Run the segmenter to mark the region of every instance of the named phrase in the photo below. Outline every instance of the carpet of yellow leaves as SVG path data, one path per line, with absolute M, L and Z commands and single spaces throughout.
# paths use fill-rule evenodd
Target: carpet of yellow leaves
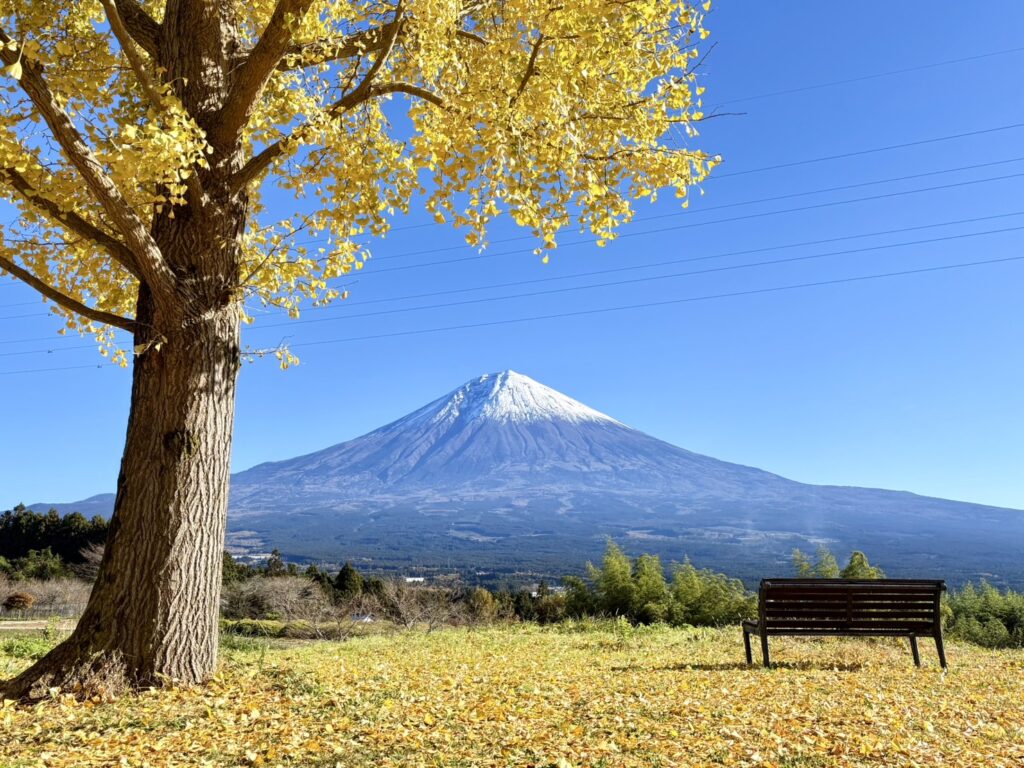
M 951 670 L 943 676 L 924 643 L 925 669 L 914 669 L 905 641 L 775 640 L 772 647 L 778 668 L 745 667 L 739 630 L 603 629 L 582 632 L 564 628 L 508 627 L 368 637 L 345 642 L 226 649 L 219 676 L 206 687 L 159 690 L 104 705 L 60 699 L 30 709 L 7 705 L 0 712 L 0 766 L 300 766 L 312 768 L 371 766 L 774 766 L 781 768 L 823 768 L 833 766 L 939 766 L 999 768 L 1024 766 L 1024 653 L 953 645 L 949 650 Z M 29 662 L 0 655 L 0 668 L 8 674 Z

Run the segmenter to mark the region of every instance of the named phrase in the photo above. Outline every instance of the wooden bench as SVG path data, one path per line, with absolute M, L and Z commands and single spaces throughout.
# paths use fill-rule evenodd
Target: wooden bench
M 760 582 L 757 621 L 744 621 L 742 625 L 747 664 L 753 664 L 750 634 L 759 635 L 764 666 L 770 666 L 768 637 L 782 635 L 805 636 L 883 636 L 908 637 L 915 665 L 920 666 L 917 637 L 933 637 L 942 669 L 947 668 L 941 631 L 940 600 L 945 588 L 945 581 L 891 579 L 869 580 L 818 579 L 765 579 Z

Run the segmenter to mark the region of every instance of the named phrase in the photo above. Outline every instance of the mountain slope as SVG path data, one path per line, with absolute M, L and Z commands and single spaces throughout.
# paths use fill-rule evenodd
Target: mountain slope
M 440 496 L 488 493 L 503 489 L 641 490 L 699 494 L 727 492 L 740 482 L 749 490 L 777 487 L 786 481 L 763 471 L 722 462 L 678 448 L 644 434 L 513 371 L 482 376 L 405 417 L 354 440 L 290 460 L 259 465 L 234 477 L 233 505 L 239 512 L 260 504 L 269 489 L 285 489 L 306 499 L 349 496 L 408 495 Z
M 229 521 L 229 546 L 237 552 L 260 553 L 276 546 L 289 556 L 326 560 L 356 559 L 369 568 L 424 566 L 505 571 L 529 569 L 555 575 L 578 569 L 585 560 L 598 557 L 609 535 L 633 551 L 656 552 L 668 561 L 688 557 L 753 581 L 762 575 L 788 573 L 791 549 L 827 544 L 841 553 L 854 548 L 866 550 L 893 575 L 937 576 L 955 582 L 984 575 L 998 582 L 1024 585 L 1024 513 L 885 490 L 809 485 L 684 450 L 647 435 L 514 371 L 482 376 L 402 418 L 363 436 L 302 457 L 259 465 L 233 476 Z

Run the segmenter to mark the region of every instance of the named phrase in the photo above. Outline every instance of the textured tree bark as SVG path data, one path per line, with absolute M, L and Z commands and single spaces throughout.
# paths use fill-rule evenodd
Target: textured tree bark
M 222 551 L 225 531 L 236 382 L 240 356 L 238 307 L 233 303 L 186 319 L 172 336 L 154 340 L 148 328 L 167 326 L 154 317 L 153 303 L 145 290 L 140 294 L 138 318 L 144 327 L 135 338 L 146 350 L 136 356 L 129 422 L 110 531 L 98 578 L 86 609 L 73 634 L 43 659 L 4 686 L 3 693 L 8 698 L 39 699 L 55 688 L 82 696 L 113 696 L 122 690 L 171 682 L 198 683 L 210 677 L 216 664 Z
M 1 696 L 25 700 L 43 698 L 55 689 L 79 695 L 109 697 L 123 690 L 173 682 L 194 683 L 208 679 L 216 666 L 222 555 L 226 522 L 236 380 L 240 361 L 241 237 L 248 219 L 248 193 L 230 180 L 245 163 L 239 125 L 223 126 L 246 117 L 288 36 L 274 28 L 257 63 L 243 69 L 237 65 L 241 22 L 227 4 L 188 0 L 169 0 L 160 24 L 116 0 L 129 31 L 163 70 L 163 78 L 211 139 L 209 164 L 188 180 L 188 205 L 157 210 L 147 230 L 114 189 L 98 189 L 113 212 L 130 219 L 122 230 L 133 234 L 125 261 L 159 264 L 158 272 L 141 271 L 134 329 L 135 354 L 130 413 L 113 514 L 104 555 L 88 605 L 72 636 L 19 676 L 0 685 Z M 87 151 L 72 153 L 97 188 L 110 182 L 102 172 L 91 167 Z M 309 5 L 308 0 L 283 0 L 278 26 Z M 55 125 L 77 141 L 70 119 L 51 116 Z M 51 103 L 50 93 L 36 83 L 43 107 Z M 232 93 L 243 94 L 230 103 L 233 110 L 224 111 Z M 239 85 L 240 70 L 254 81 Z M 65 153 L 78 147 L 68 138 Z

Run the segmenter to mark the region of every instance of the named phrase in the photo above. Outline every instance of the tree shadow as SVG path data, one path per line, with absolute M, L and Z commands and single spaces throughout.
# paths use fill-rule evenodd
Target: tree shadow
M 703 672 L 714 671 L 760 671 L 765 669 L 759 660 L 751 664 L 740 662 L 694 663 L 682 663 L 653 667 L 648 667 L 649 671 Z M 858 662 L 847 663 L 841 662 L 799 661 L 793 662 L 773 662 L 769 669 L 778 670 L 807 671 L 825 671 L 856 672 L 862 670 L 864 665 Z M 614 671 L 635 671 L 639 666 L 618 666 L 610 668 Z

